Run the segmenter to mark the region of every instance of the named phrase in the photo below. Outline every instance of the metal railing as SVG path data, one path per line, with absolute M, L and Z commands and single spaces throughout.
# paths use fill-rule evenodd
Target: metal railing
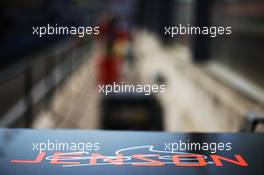
M 34 117 L 34 107 L 42 100 L 77 68 L 87 57 L 88 49 L 88 45 L 86 42 L 75 39 L 68 39 L 59 42 L 46 49 L 43 50 L 1 70 L 0 71 L 0 95 L 1 99 L 0 118 L 0 127 L 30 127 Z

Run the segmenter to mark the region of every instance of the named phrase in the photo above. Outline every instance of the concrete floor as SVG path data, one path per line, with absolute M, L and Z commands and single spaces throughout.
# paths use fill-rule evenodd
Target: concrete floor
M 97 92 L 95 72 L 96 57 L 95 52 L 86 56 L 90 58 L 79 67 L 66 81 L 61 87 L 57 89 L 53 98 L 51 104 L 38 115 L 33 125 L 34 128 L 70 128 L 91 129 L 95 129 L 99 128 L 98 114 L 99 110 L 98 104 L 99 100 L 99 95 Z

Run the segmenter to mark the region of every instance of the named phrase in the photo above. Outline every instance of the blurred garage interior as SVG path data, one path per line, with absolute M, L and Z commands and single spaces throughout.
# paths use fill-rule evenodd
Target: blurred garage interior
M 264 63 L 263 54 L 264 32 L 264 0 L 165 0 L 104 0 L 100 1 L 92 0 L 2 0 L 0 8 L 0 55 L 1 59 L 0 68 L 0 127 L 23 128 L 64 128 L 126 130 L 157 130 L 177 132 L 263 132 L 264 104 Z M 105 67 L 118 65 L 110 78 L 116 80 L 131 84 L 166 84 L 166 92 L 147 96 L 133 93 L 106 96 L 98 93 L 98 84 L 103 82 L 107 85 L 109 79 Z M 100 29 L 105 29 L 102 38 L 91 36 L 82 37 L 74 36 L 47 36 L 40 38 L 32 35 L 32 26 L 40 26 L 47 24 L 58 24 L 68 26 L 100 26 Z M 172 38 L 164 35 L 164 26 L 175 26 L 179 24 L 204 26 L 232 26 L 232 35 L 213 38 L 199 36 L 195 37 L 187 35 Z M 103 60 L 107 57 L 118 57 L 118 60 L 106 64 Z

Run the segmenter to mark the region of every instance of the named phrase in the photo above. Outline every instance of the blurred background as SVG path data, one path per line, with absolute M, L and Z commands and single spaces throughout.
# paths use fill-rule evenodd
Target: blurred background
M 263 57 L 264 29 L 264 0 L 258 0 L 152 0 L 0 0 L 0 127 L 23 128 L 68 128 L 118 130 L 151 130 L 181 132 L 263 132 L 264 100 L 264 61 Z M 180 24 L 198 26 L 232 26 L 232 34 L 211 38 L 207 36 L 179 36 L 172 38 L 165 35 L 164 26 L 177 26 Z M 32 26 L 45 26 L 48 24 L 62 26 L 100 26 L 100 36 L 87 36 L 82 38 L 71 35 L 51 35 L 40 38 L 32 34 Z M 147 96 L 141 94 L 129 93 L 110 94 L 106 96 L 98 92 L 98 85 L 112 84 L 114 82 L 129 84 L 166 84 L 166 93 L 157 93 Z

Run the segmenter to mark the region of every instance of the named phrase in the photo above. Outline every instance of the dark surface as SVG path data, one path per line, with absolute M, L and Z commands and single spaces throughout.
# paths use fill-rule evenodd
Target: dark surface
M 116 175 L 123 174 L 130 175 L 134 174 L 151 175 L 173 175 L 177 174 L 182 175 L 203 175 L 210 174 L 215 175 L 217 174 L 226 175 L 230 174 L 235 175 L 263 175 L 264 169 L 263 164 L 264 160 L 263 156 L 264 152 L 263 148 L 264 140 L 263 134 L 178 134 L 155 132 L 117 132 L 95 131 L 65 130 L 6 130 L 0 130 L 0 175 L 31 175 L 35 174 L 42 175 L 58 174 L 62 175 L 67 174 L 77 175 L 100 174 Z M 64 142 L 100 142 L 100 151 L 92 151 L 104 155 L 113 156 L 117 150 L 139 146 L 153 145 L 153 149 L 158 150 L 160 155 L 169 155 L 169 153 L 161 153 L 164 149 L 164 143 L 171 142 L 188 141 L 188 139 L 192 142 L 205 142 L 209 143 L 218 142 L 232 142 L 232 151 L 219 151 L 216 154 L 235 160 L 234 155 L 239 154 L 246 160 L 249 166 L 245 167 L 241 167 L 231 163 L 223 161 L 224 167 L 217 167 L 213 164 L 209 164 L 204 167 L 185 167 L 175 166 L 173 163 L 155 167 L 151 166 L 134 166 L 127 164 L 121 166 L 113 165 L 82 166 L 72 167 L 62 167 L 62 165 L 51 165 L 47 159 L 42 162 L 37 164 L 11 164 L 10 160 L 18 159 L 33 160 L 38 155 L 38 151 L 32 151 L 33 147 L 32 142 L 48 142 L 46 140 Z M 123 155 L 140 154 L 157 154 L 150 151 L 148 147 L 121 152 Z M 209 156 L 211 152 L 198 152 L 201 154 Z M 74 161 L 79 161 L 82 163 L 88 162 L 88 160 L 71 160 Z M 47 156 L 51 156 L 53 152 L 48 151 Z M 97 163 L 103 163 L 99 159 Z
M 147 96 L 143 94 L 127 93 L 112 94 L 107 96 L 102 97 L 102 107 L 101 116 L 103 124 L 103 129 L 108 130 L 140 130 L 159 131 L 163 130 L 163 120 L 162 122 L 163 113 L 162 108 L 157 99 L 152 95 Z

